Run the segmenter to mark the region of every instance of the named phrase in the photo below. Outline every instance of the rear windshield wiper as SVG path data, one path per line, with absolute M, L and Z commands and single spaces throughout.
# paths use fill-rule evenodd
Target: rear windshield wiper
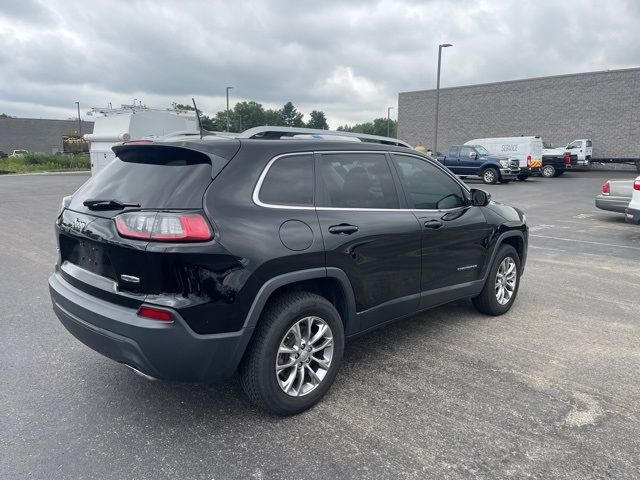
M 130 207 L 134 207 L 138 208 L 141 206 L 138 204 L 130 203 L 126 203 L 115 200 L 110 200 L 88 199 L 83 202 L 83 205 L 87 207 L 91 210 L 121 210 Z

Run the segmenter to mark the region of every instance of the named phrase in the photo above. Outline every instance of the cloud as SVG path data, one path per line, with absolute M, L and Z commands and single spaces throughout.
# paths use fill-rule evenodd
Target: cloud
M 640 51 L 640 37 L 636 33 L 640 10 L 635 2 L 609 0 L 606 8 L 591 0 L 566 1 L 540 0 L 536 2 L 472 0 L 453 2 L 412 0 L 296 2 L 278 0 L 222 2 L 186 1 L 108 1 L 50 0 L 45 2 L 5 0 L 0 7 L 0 111 L 14 115 L 63 118 L 74 115 L 75 100 L 87 107 L 131 102 L 135 97 L 152 106 L 165 107 L 174 101 L 185 103 L 194 95 L 204 111 L 212 113 L 225 107 L 225 86 L 233 85 L 232 100 L 256 100 L 275 108 L 290 100 L 305 114 L 314 109 L 324 110 L 332 126 L 386 116 L 386 108 L 397 104 L 397 92 L 434 88 L 438 43 L 449 42 L 455 45 L 443 52 L 442 87 L 584 71 L 636 66 Z

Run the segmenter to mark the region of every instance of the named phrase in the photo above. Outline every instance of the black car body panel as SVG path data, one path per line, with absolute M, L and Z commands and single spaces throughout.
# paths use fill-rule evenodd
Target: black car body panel
M 426 156 L 403 147 L 342 141 L 199 139 L 156 145 L 124 145 L 113 149 L 126 160 L 117 160 L 78 190 L 55 224 L 61 256 L 49 283 L 54 310 L 67 329 L 80 340 L 104 355 L 156 378 L 201 381 L 227 377 L 235 372 L 268 299 L 283 289 L 308 289 L 330 298 L 342 317 L 348 339 L 389 322 L 456 299 L 475 296 L 481 291 L 494 255 L 503 241 L 514 244 L 525 267 L 528 233 L 523 214 L 512 207 L 491 203 L 483 207 L 471 206 L 468 188 L 443 167 Z M 326 155 L 339 153 L 372 155 L 389 171 L 390 186 L 377 188 L 374 196 L 398 195 L 394 208 L 334 208 L 326 206 L 329 194 L 320 187 L 318 171 Z M 191 243 L 169 242 L 122 238 L 113 220 L 123 213 L 148 211 L 197 212 L 205 217 L 213 233 L 211 240 Z M 413 208 L 406 183 L 396 162 L 397 153 L 429 163 L 456 184 L 465 198 L 460 207 L 433 210 Z M 260 187 L 267 184 L 269 168 L 287 156 L 308 163 L 312 177 L 307 205 L 265 204 Z M 86 200 L 98 196 L 140 206 L 104 211 L 85 206 Z M 165 324 L 136 315 L 143 305 L 170 311 L 175 321 Z M 135 183 L 124 180 L 122 190 L 114 186 L 110 174 L 125 176 L 130 167 Z M 291 181 L 279 190 L 299 188 Z M 151 172 L 147 182 L 139 172 Z M 353 174 L 350 180 L 356 189 L 358 180 Z M 168 191 L 157 192 L 159 184 Z

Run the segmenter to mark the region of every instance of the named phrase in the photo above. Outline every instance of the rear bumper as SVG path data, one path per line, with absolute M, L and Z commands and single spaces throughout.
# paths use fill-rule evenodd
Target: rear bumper
M 165 380 L 188 381 L 208 381 L 230 377 L 234 373 L 241 359 L 252 333 L 252 329 L 243 329 L 237 332 L 220 334 L 200 335 L 192 331 L 176 311 L 171 311 L 176 319 L 172 322 L 163 322 L 137 317 L 137 310 L 116 305 L 87 294 L 70 285 L 57 270 L 49 279 L 49 287 L 54 311 L 61 322 L 70 333 L 87 346 L 107 357 L 130 366 L 149 376 Z
M 600 209 L 620 213 L 624 213 L 630 201 L 629 197 L 614 196 L 606 195 L 598 195 L 595 199 L 595 206 Z
M 640 210 L 631 208 L 626 208 L 625 213 L 625 220 L 629 223 L 636 224 L 636 225 L 640 224 Z

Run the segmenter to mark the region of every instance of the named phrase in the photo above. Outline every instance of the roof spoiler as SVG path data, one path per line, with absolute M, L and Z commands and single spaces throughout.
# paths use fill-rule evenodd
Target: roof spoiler
M 409 144 L 401 140 L 389 137 L 365 134 L 353 132 L 328 130 L 293 127 L 269 126 L 261 126 L 249 129 L 239 134 L 235 134 L 235 138 L 244 138 L 248 139 L 252 138 L 279 139 L 283 136 L 300 135 L 307 135 L 318 136 L 317 138 L 337 137 L 334 139 L 340 141 L 344 137 L 356 138 L 362 140 L 384 144 L 412 148 Z

